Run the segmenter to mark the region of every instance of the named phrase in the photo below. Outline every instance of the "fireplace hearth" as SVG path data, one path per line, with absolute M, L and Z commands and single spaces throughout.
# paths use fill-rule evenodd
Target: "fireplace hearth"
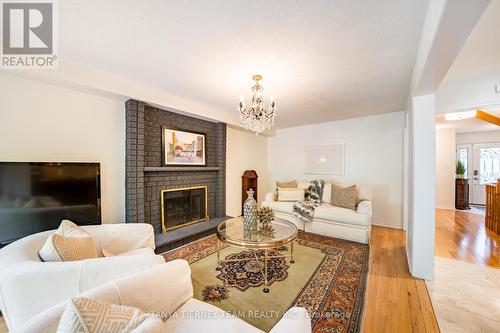
M 164 190 L 161 191 L 161 205 L 162 227 L 162 232 L 165 233 L 169 230 L 171 230 L 191 224 L 208 220 L 208 215 L 207 186 L 196 186 L 192 187 Z

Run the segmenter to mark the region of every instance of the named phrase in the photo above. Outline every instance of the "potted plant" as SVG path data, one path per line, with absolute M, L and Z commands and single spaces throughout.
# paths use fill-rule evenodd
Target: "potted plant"
M 465 167 L 463 163 L 459 160 L 456 163 L 456 172 L 457 178 L 464 178 L 465 171 Z

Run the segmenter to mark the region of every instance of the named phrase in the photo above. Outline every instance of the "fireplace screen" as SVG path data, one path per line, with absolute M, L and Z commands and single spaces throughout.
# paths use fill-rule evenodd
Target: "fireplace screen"
M 198 222 L 208 220 L 207 203 L 207 186 L 200 186 L 198 187 L 194 187 L 178 189 L 166 190 L 161 191 L 162 225 L 162 229 L 164 233 L 168 230 L 171 230 L 179 227 Z

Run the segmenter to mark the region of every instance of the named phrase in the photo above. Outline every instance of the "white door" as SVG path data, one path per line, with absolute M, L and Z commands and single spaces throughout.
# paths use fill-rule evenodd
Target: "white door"
M 471 192 L 470 202 L 474 204 L 478 204 L 485 205 L 485 184 L 490 183 L 495 183 L 498 178 L 500 178 L 500 143 L 493 143 L 489 144 L 472 144 L 472 176 L 470 184 Z

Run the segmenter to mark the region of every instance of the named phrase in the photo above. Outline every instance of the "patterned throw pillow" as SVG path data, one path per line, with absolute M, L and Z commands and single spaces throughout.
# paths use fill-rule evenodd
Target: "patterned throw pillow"
M 161 319 L 151 314 L 147 314 L 137 308 L 112 304 L 91 299 L 85 298 L 72 298 L 69 302 L 59 321 L 57 333 L 99 333 L 104 332 L 109 333 L 140 332 L 160 332 L 163 325 Z M 148 330 L 144 330 L 140 329 L 143 323 L 148 326 Z
M 97 251 L 94 243 L 90 235 L 87 231 L 68 220 L 63 220 L 61 224 L 54 234 L 49 237 L 39 252 L 39 255 L 42 260 L 46 262 L 65 261 L 70 261 L 88 259 L 97 257 Z
M 276 181 L 276 184 L 277 188 L 297 188 L 298 186 L 297 180 L 292 180 L 290 181 Z
M 354 210 L 356 209 L 356 185 L 345 187 L 340 186 L 332 183 L 331 198 L 331 204 L 335 206 L 346 208 Z
M 289 202 L 304 201 L 305 197 L 305 189 L 301 188 L 278 188 L 278 196 L 277 201 L 284 201 Z

